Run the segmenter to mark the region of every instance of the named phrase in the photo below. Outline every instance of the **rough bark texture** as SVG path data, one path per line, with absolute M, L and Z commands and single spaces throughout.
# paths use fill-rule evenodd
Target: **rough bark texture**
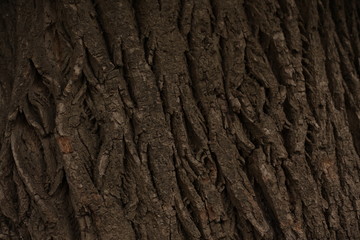
M 176 239 L 309 239 L 359 239 L 360 233 L 360 20 L 360 1 L 354 0 L 51 0 L 0 0 L 0 239 Z

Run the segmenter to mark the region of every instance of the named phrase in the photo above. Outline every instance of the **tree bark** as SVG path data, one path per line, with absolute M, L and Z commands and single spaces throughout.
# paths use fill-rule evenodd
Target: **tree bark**
M 359 239 L 360 232 L 360 2 L 355 0 L 58 0 L 1 0 L 0 5 L 0 148 L 0 239 L 215 239 L 242 239 L 246 240 L 275 239 Z

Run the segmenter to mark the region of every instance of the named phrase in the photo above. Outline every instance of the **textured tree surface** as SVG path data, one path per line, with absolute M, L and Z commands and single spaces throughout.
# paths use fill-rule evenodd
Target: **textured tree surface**
M 116 0 L 0 0 L 0 239 L 106 239 L 172 239 L 176 240 L 199 239 L 291 239 L 360 239 L 360 0 Z

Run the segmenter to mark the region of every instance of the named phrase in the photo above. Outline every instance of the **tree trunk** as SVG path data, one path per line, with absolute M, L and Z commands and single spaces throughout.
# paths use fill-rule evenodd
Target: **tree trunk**
M 0 5 L 1 18 L 0 31 L 0 239 L 150 239 L 242 239 L 246 240 L 275 239 L 359 239 L 360 230 L 360 2 L 356 0 L 35 0 L 1 0 Z

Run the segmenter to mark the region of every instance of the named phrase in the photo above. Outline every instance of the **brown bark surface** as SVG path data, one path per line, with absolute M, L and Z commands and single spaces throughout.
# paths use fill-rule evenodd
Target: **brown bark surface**
M 360 239 L 360 2 L 356 0 L 115 0 L 0 0 L 0 239 L 106 239 L 172 239 L 176 240 L 199 239 L 289 240 Z

